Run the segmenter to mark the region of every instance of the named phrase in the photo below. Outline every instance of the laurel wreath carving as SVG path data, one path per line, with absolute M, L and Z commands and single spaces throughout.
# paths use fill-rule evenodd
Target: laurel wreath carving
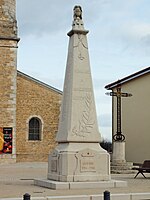
M 74 126 L 74 128 L 72 130 L 73 134 L 77 136 L 86 137 L 87 134 L 90 134 L 94 124 L 94 120 L 92 118 L 92 112 L 93 114 L 92 105 L 92 98 L 91 94 L 86 94 L 85 100 L 85 104 L 84 109 L 82 113 L 81 119 L 78 121 L 78 125 Z

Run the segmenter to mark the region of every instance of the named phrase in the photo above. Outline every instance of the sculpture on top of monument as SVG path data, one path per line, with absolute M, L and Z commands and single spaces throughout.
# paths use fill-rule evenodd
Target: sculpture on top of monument
M 74 20 L 75 20 L 78 19 L 76 20 L 82 19 L 82 10 L 81 6 L 77 5 L 74 7 Z
M 73 27 L 74 30 L 79 29 L 84 30 L 82 18 L 82 10 L 81 6 L 77 5 L 76 5 L 73 10 L 73 25 L 72 23 Z

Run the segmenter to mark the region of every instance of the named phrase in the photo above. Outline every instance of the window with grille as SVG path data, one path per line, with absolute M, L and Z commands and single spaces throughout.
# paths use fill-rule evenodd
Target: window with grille
M 41 123 L 40 119 L 39 119 L 35 117 L 34 117 L 30 119 L 29 124 L 29 135 L 28 139 L 31 140 L 40 140 L 41 138 L 40 139 L 41 133 Z

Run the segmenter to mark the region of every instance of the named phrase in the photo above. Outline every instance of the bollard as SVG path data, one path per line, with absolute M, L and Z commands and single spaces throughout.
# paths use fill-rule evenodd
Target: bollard
M 30 200 L 30 194 L 26 193 L 23 195 L 23 200 Z
M 104 194 L 104 200 L 110 200 L 110 192 L 109 191 L 105 191 Z

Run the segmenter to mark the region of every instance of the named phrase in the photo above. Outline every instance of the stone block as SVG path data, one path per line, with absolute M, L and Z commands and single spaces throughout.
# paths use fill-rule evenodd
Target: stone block
M 131 198 L 130 194 L 111 194 L 111 195 L 110 199 L 113 200 L 131 200 Z
M 92 195 L 90 199 L 91 200 L 104 200 L 103 195 L 98 195 L 100 194 L 96 195 Z
M 114 187 L 117 187 L 115 188 L 120 187 L 127 187 L 127 182 L 126 181 L 116 180 L 114 182 Z
M 76 195 L 71 195 L 73 196 L 63 196 L 51 197 L 47 197 L 47 200 L 91 200 L 90 197 L 91 196 L 85 195 L 78 195 L 80 196 Z
M 98 182 L 71 182 L 70 185 L 70 189 L 89 189 L 104 188 L 113 188 L 114 186 L 114 181 L 100 181 Z
M 106 181 L 88 182 L 64 182 L 49 180 L 40 180 L 36 179 L 35 181 L 34 179 L 34 185 L 35 185 L 52 189 L 64 189 L 68 190 L 79 189 L 98 189 L 105 188 L 103 189 L 109 188 L 113 188 L 118 187 L 118 188 L 122 187 L 126 187 L 127 186 L 127 182 L 125 181 L 118 181 L 114 180 Z M 116 183 L 117 181 L 117 185 Z
M 131 196 L 131 200 L 149 200 L 150 198 L 150 193 L 132 193 Z
M 50 180 L 34 180 L 34 184 L 38 186 L 45 187 L 45 188 L 49 188 L 57 190 L 57 189 L 60 190 L 64 189 L 67 190 L 69 189 L 69 183 L 67 182 L 58 182 Z

